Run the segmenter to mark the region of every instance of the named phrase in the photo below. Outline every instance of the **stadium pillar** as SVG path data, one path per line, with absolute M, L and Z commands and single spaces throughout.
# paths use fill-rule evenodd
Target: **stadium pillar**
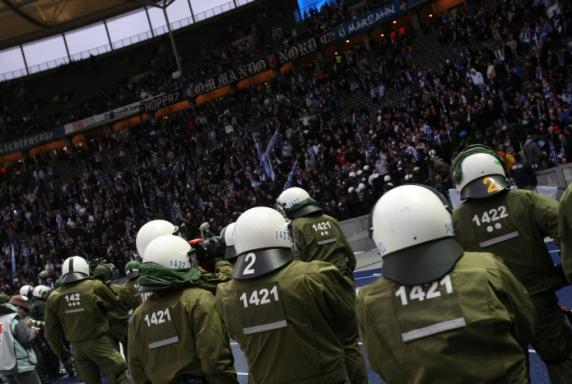
M 25 53 L 23 49 L 23 47 L 21 44 L 19 45 L 21 53 L 25 66 L 26 74 L 29 75 L 28 63 L 27 62 Z
M 68 45 L 67 40 L 65 34 L 66 33 L 62 33 L 61 35 L 63 39 L 64 44 L 68 58 L 69 62 L 71 63 L 72 61 Z
M 155 37 L 155 35 L 152 24 L 149 13 L 148 8 L 146 5 L 145 7 L 144 7 L 147 18 L 147 19 L 149 26 L 152 37 Z
M 171 27 L 166 8 L 168 7 L 164 6 L 160 8 L 162 8 L 166 22 L 168 30 L 168 33 L 176 63 L 179 74 L 182 75 L 182 70 L 180 60 L 177 49 L 175 41 L 173 36 Z

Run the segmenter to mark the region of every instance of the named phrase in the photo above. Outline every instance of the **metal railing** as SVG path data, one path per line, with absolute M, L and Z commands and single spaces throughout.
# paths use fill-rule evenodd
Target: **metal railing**
M 28 71 L 24 68 L 19 69 L 4 73 L 0 73 L 0 82 L 19 78 L 31 74 L 55 68 L 59 66 L 69 64 L 71 58 L 71 62 L 86 59 L 92 56 L 100 55 L 106 53 L 159 36 L 168 32 L 168 27 L 164 25 L 139 34 L 104 45 L 70 55 L 70 57 L 63 57 L 55 59 L 42 63 L 28 66 Z M 229 2 L 199 13 L 193 16 L 170 22 L 170 26 L 174 30 L 180 29 L 196 23 L 229 11 L 235 8 L 235 1 L 229 1 Z M 255 0 L 236 0 L 236 8 L 254 1 Z

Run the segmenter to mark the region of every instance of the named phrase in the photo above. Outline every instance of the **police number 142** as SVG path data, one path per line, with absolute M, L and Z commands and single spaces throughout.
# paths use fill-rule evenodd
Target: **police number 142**
M 444 278 L 439 281 L 434 281 L 429 287 L 426 292 L 423 286 L 419 285 L 413 286 L 410 291 L 408 296 L 406 287 L 402 286 L 395 292 L 395 296 L 401 300 L 401 304 L 404 306 L 409 304 L 409 302 L 414 300 L 423 301 L 427 299 L 432 299 L 436 298 L 441 297 L 440 286 L 444 286 L 447 294 L 453 293 L 453 288 L 450 276 L 446 275 Z

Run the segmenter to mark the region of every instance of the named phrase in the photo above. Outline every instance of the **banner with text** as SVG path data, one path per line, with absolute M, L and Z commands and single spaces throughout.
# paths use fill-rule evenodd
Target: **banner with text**
M 276 59 L 279 65 L 282 65 L 317 51 L 319 46 L 318 42 L 316 38 L 312 38 L 277 52 L 276 55 Z
M 270 68 L 269 64 L 265 58 L 262 58 L 246 64 L 235 67 L 220 74 L 219 75 L 210 77 L 204 80 L 190 83 L 186 93 L 190 99 L 217 89 L 240 81 L 244 79 L 262 72 Z
M 331 31 L 336 40 L 341 40 L 353 34 L 358 33 L 365 32 L 383 23 L 384 22 L 397 17 L 407 8 L 407 2 L 396 0 L 392 0 L 386 4 L 360 16 L 350 21 L 342 23 Z
M 124 106 L 80 120 L 64 125 L 65 134 L 67 135 L 80 132 L 92 128 L 108 123 L 140 113 L 141 102 L 136 102 L 131 104 Z
M 0 154 L 6 154 L 21 151 L 34 146 L 38 145 L 56 138 L 52 132 L 45 132 L 33 135 L 8 142 L 4 143 L 0 143 Z
M 141 102 L 141 106 L 140 111 L 143 112 L 153 112 L 165 107 L 166 107 L 179 101 L 179 92 L 172 92 L 168 93 L 164 93 L 153 97 L 154 98 L 147 99 Z

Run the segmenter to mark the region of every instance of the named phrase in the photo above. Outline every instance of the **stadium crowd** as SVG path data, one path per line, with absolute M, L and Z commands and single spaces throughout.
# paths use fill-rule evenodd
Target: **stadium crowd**
M 570 5 L 532 0 L 513 0 L 488 4 L 434 18 L 430 31 L 458 55 L 438 68 L 424 67 L 413 58 L 410 35 L 338 51 L 333 59 L 318 55 L 313 64 L 278 76 L 270 83 L 235 92 L 219 100 L 198 107 L 54 153 L 39 155 L 10 166 L 1 176 L 0 289 L 8 291 L 34 279 L 42 269 L 53 274 L 53 281 L 63 259 L 71 254 L 84 254 L 89 260 L 106 259 L 120 269 L 134 254 L 134 237 L 137 229 L 151 218 L 162 217 L 179 224 L 189 238 L 197 234 L 199 224 L 208 220 L 218 230 L 253 205 L 272 205 L 285 186 L 300 185 L 309 191 L 329 213 L 340 220 L 368 213 L 373 203 L 387 189 L 408 181 L 431 185 L 444 193 L 450 188 L 449 161 L 467 142 L 489 143 L 506 158 L 509 170 L 513 164 L 523 164 L 537 170 L 572 160 L 572 129 L 569 116 L 572 102 L 571 55 L 565 43 L 570 37 Z M 332 14 L 346 15 L 340 8 L 332 7 L 310 17 L 312 29 L 325 28 Z M 356 93 L 368 94 L 372 102 L 357 108 L 349 108 L 347 102 Z M 269 162 L 262 162 L 256 147 L 269 154 Z M 3 114 L 5 129 L 13 127 L 10 115 Z M 85 111 L 72 108 L 67 112 L 80 118 Z M 106 101 L 112 107 L 127 100 L 114 98 Z M 16 275 L 11 275 L 13 255 L 17 262 Z M 139 94 L 143 87 L 134 87 L 130 93 Z

